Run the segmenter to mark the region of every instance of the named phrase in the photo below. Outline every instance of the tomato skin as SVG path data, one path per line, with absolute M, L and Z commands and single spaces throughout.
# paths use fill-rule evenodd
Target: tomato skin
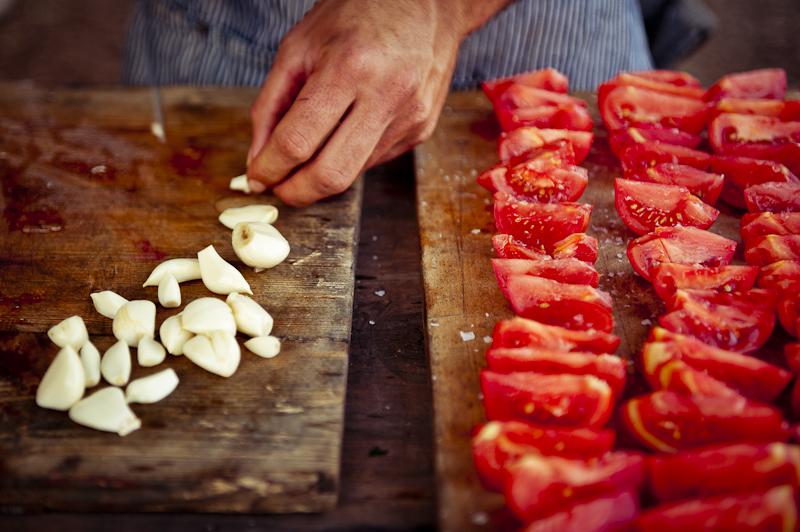
M 788 293 L 781 293 L 777 307 L 777 311 L 780 323 L 786 332 L 793 336 L 798 337 L 797 321 L 800 314 L 800 296 L 795 292 Z
M 748 187 L 745 191 L 744 195 L 747 208 L 751 213 L 764 212 L 772 212 L 776 213 L 785 212 L 800 212 L 800 184 L 796 183 L 783 183 L 769 182 Z
M 577 200 L 583 193 L 588 183 L 588 171 L 584 168 L 573 165 L 567 165 L 558 160 L 550 160 L 543 157 L 513 165 L 498 165 L 481 174 L 477 178 L 478 183 L 491 192 L 503 192 L 513 197 L 533 202 L 552 203 Z
M 715 267 L 708 267 L 668 263 L 662 263 L 653 269 L 652 284 L 658 296 L 665 302 L 669 301 L 674 297 L 676 289 L 712 289 L 722 292 L 742 291 L 751 289 L 754 285 L 759 272 L 759 268 L 752 266 L 737 266 L 731 265 Z
M 599 428 L 606 424 L 611 415 L 613 407 L 613 393 L 610 387 L 605 381 L 590 375 L 548 375 L 529 372 L 499 373 L 482 369 L 480 377 L 485 412 L 488 419 L 504 421 L 516 420 L 553 426 Z
M 796 235 L 769 235 L 757 238 L 750 242 L 745 251 L 745 261 L 749 264 L 759 266 L 764 266 L 778 261 L 789 260 L 800 260 L 800 234 Z
M 630 491 L 625 491 L 616 494 L 608 495 L 574 504 L 568 508 L 537 519 L 524 528 L 522 532 L 619 532 L 626 529 L 639 513 L 638 494 Z
M 648 142 L 630 145 L 622 150 L 620 157 L 624 174 L 640 174 L 655 165 L 664 163 L 681 164 L 689 166 L 705 171 L 709 168 L 711 156 L 707 153 L 687 147 L 656 142 Z
M 777 68 L 771 69 L 761 69 L 725 75 L 707 90 L 704 99 L 710 102 L 715 102 L 723 98 L 756 98 L 782 100 L 785 98 L 787 84 L 785 70 Z
M 762 212 L 764 213 L 749 213 L 744 215 L 740 222 L 740 234 L 744 242 L 746 247 L 755 240 L 760 237 L 768 235 L 785 235 L 800 234 L 800 212 L 794 213 L 790 212 L 780 213 Z
M 517 74 L 513 76 L 483 82 L 481 85 L 483 91 L 489 100 L 494 104 L 502 94 L 506 90 L 513 84 L 517 84 L 546 90 L 566 94 L 568 91 L 568 78 L 558 71 L 552 68 L 546 68 L 544 69 Z
M 800 373 L 800 342 L 795 342 L 791 343 L 787 343 L 784 347 L 784 357 L 786 361 L 787 365 L 792 371 L 796 373 Z
M 509 320 L 498 321 L 494 329 L 493 335 L 492 348 L 505 347 L 513 348 L 518 347 L 537 347 L 545 349 L 565 351 L 586 351 L 598 354 L 613 353 L 617 350 L 621 342 L 620 338 L 614 335 L 595 330 L 575 331 L 556 326 L 547 325 L 533 320 L 516 317 Z
M 495 253 L 499 258 L 516 259 L 545 260 L 550 259 L 550 256 L 543 252 L 534 250 L 529 248 L 510 235 L 504 234 L 497 234 L 492 237 L 492 242 Z
M 552 325 L 556 325 L 575 330 L 595 329 L 605 332 L 612 332 L 614 325 L 610 294 L 589 286 L 568 284 L 540 277 L 522 276 L 511 276 L 508 281 L 506 294 L 513 311 L 519 316 Z
M 660 163 L 650 167 L 631 170 L 624 174 L 624 178 L 640 181 L 668 185 L 675 185 L 685 187 L 692 193 L 709 205 L 714 205 L 722 192 L 724 180 L 724 175 L 703 171 L 688 165 L 672 163 Z
M 607 128 L 612 131 L 631 126 L 656 126 L 679 129 L 692 134 L 699 134 L 705 127 L 708 109 L 704 103 L 694 98 L 689 98 L 667 94 L 637 87 L 621 85 L 613 88 L 599 102 L 601 115 Z
M 714 155 L 711 159 L 711 170 L 725 176 L 725 182 L 721 198 L 728 204 L 741 209 L 747 208 L 744 197 L 744 190 L 750 186 L 766 182 L 800 182 L 798 178 L 785 166 L 777 162 L 737 156 Z
M 790 290 L 796 293 L 800 287 L 800 260 L 781 260 L 761 267 L 757 283 L 760 288 L 770 289 L 778 291 Z
M 687 188 L 674 185 L 664 185 L 617 178 L 615 182 L 615 207 L 624 224 L 632 231 L 638 235 L 646 234 L 657 227 L 682 225 L 698 227 L 704 229 L 710 227 L 719 215 L 719 211 L 692 195 Z
M 630 75 L 670 84 L 681 87 L 689 87 L 702 88 L 702 85 L 698 79 L 686 72 L 661 69 L 653 69 L 655 70 L 629 72 Z
M 498 99 L 494 107 L 496 116 L 503 130 L 508 131 L 521 127 L 530 126 L 552 129 L 563 129 L 589 131 L 593 130 L 593 122 L 585 101 L 571 96 L 512 83 Z
M 626 147 L 641 143 L 659 143 L 676 145 L 691 148 L 695 148 L 701 143 L 702 139 L 699 135 L 685 132 L 675 128 L 668 128 L 648 126 L 636 126 L 609 132 L 608 140 L 612 151 L 619 159 Z
M 568 284 L 598 286 L 599 280 L 599 275 L 593 266 L 574 258 L 570 259 L 531 260 L 525 259 L 492 259 L 492 266 L 499 286 L 508 299 L 507 289 L 508 281 L 513 275 L 526 275 L 545 278 Z
M 499 232 L 512 235 L 527 247 L 544 251 L 557 242 L 574 233 L 585 232 L 588 226 L 592 208 L 591 205 L 578 203 L 567 203 L 545 204 L 516 200 L 503 193 L 495 194 L 494 208 L 494 216 L 495 224 Z
M 585 233 L 574 233 L 553 245 L 551 252 L 554 259 L 565 258 L 574 258 L 592 264 L 596 262 L 598 255 L 598 243 L 597 239 Z
M 572 149 L 574 157 L 572 164 L 579 164 L 587 157 L 593 141 L 593 133 L 589 131 L 577 131 L 562 129 L 548 129 L 532 127 L 523 127 L 502 133 L 498 145 L 498 153 L 500 161 L 506 163 L 526 156 L 548 146 L 553 146 L 560 141 L 566 141 Z

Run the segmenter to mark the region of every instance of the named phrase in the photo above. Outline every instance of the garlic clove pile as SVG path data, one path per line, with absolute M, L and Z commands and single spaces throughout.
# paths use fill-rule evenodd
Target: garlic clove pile
M 219 221 L 229 229 L 233 229 L 238 223 L 247 222 L 258 222 L 270 224 L 274 223 L 278 217 L 278 209 L 272 205 L 260 204 L 254 204 L 241 207 L 225 209 L 218 217 Z
M 219 299 L 211 297 L 199 298 L 189 303 L 180 314 L 182 328 L 196 334 L 209 334 L 216 331 L 222 331 L 234 336 L 236 332 L 236 325 L 233 313 L 230 307 L 223 301 Z
M 69 418 L 76 423 L 98 430 L 116 433 L 121 436 L 125 436 L 141 427 L 141 421 L 129 407 L 121 389 L 116 387 L 107 387 L 96 392 L 80 401 L 69 409 Z
M 80 349 L 80 359 L 83 367 L 86 387 L 92 387 L 96 385 L 100 382 L 100 364 L 101 358 L 98 350 L 91 341 L 87 341 Z
M 126 384 L 130 378 L 131 368 L 131 358 L 129 346 L 125 341 L 119 340 L 106 351 L 101 360 L 100 370 L 104 379 L 111 384 L 117 386 L 122 386 Z
M 36 396 L 36 404 L 41 407 L 57 410 L 67 410 L 74 404 L 80 400 L 83 395 L 85 387 L 85 380 L 83 366 L 75 350 L 70 346 L 65 346 L 58 353 L 51 363 L 44 375 L 37 389 Z
M 139 365 L 143 367 L 150 367 L 155 366 L 163 362 L 166 356 L 166 350 L 159 342 L 149 337 L 143 337 L 140 341 L 137 347 L 137 360 Z
M 229 185 L 229 189 L 243 192 L 247 194 L 251 193 L 247 175 L 243 174 L 244 175 L 237 176 L 231 179 Z
M 168 273 L 174 276 L 178 283 L 200 279 L 201 277 L 200 269 L 198 260 L 194 258 L 177 258 L 167 260 L 156 266 L 143 285 L 143 287 L 156 286 L 160 283 L 163 277 Z
M 183 355 L 183 344 L 194 335 L 189 331 L 185 330 L 182 325 L 182 321 L 181 312 L 164 320 L 161 325 L 159 330 L 159 334 L 161 341 L 168 352 L 173 355 Z
M 181 295 L 179 283 L 171 273 L 167 273 L 162 278 L 158 285 L 158 300 L 161 305 L 166 308 L 176 308 L 180 306 L 181 302 Z
M 163 399 L 172 393 L 178 385 L 179 381 L 178 377 L 173 369 L 169 368 L 157 373 L 141 378 L 135 380 L 128 384 L 126 391 L 126 399 L 128 403 L 137 403 L 148 404 L 157 402 Z
M 110 319 L 113 319 L 117 312 L 128 300 L 112 291 L 106 290 L 107 291 L 96 292 L 90 294 L 95 310 L 102 315 Z
M 265 309 L 254 300 L 248 296 L 236 293 L 232 293 L 225 299 L 233 314 L 236 325 L 238 331 L 251 337 L 268 335 L 271 331 L 273 326 L 273 318 Z
M 240 292 L 252 294 L 251 288 L 240 272 L 233 266 L 220 257 L 212 244 L 197 253 L 203 282 L 210 291 L 219 294 L 226 295 L 233 292 Z
M 243 343 L 247 349 L 257 355 L 264 358 L 273 358 L 279 354 L 281 345 L 279 339 L 273 336 L 266 335 L 252 338 Z
M 83 319 L 79 316 L 75 315 L 65 319 L 49 329 L 47 333 L 49 338 L 60 348 L 68 346 L 77 351 L 88 341 L 88 333 Z
M 278 230 L 270 224 L 254 222 L 242 222 L 235 226 L 232 235 L 232 243 L 234 251 L 238 258 L 247 265 L 256 268 L 271 268 L 283 262 L 290 253 L 290 246 L 288 242 Z
M 136 346 L 143 337 L 153 337 L 155 330 L 155 322 L 156 308 L 153 302 L 145 300 L 135 300 L 127 303 L 120 308 L 113 320 L 112 329 L 114 336 L 119 340 L 123 340 L 131 347 Z
M 215 332 L 208 335 L 196 335 L 184 344 L 184 355 L 197 365 L 210 372 L 226 378 L 234 374 L 239 364 L 241 355 L 239 345 L 234 336 L 224 332 Z

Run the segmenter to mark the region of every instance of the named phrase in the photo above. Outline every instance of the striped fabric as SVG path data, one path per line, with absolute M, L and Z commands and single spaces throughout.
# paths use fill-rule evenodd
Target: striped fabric
M 568 76 L 573 90 L 592 90 L 600 82 L 623 70 L 638 70 L 652 68 L 638 0 L 517 0 L 465 40 L 460 50 L 452 84 L 455 89 L 474 88 L 480 81 L 549 66 L 556 68 Z M 140 0 L 128 36 L 123 74 L 124 81 L 131 84 L 259 85 L 270 68 L 282 36 L 313 6 L 315 0 Z

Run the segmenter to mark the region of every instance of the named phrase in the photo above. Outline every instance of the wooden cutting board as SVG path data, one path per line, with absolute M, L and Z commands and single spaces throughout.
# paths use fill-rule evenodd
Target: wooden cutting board
M 511 520 L 502 508 L 502 497 L 482 489 L 473 468 L 470 446 L 471 429 L 485 420 L 479 393 L 479 370 L 485 365 L 484 354 L 495 322 L 513 315 L 501 294 L 491 268 L 493 223 L 490 194 L 475 183 L 476 174 L 497 162 L 496 139 L 499 133 L 488 102 L 480 92 L 451 94 L 433 138 L 416 149 L 417 192 L 426 308 L 426 335 L 433 380 L 436 456 L 440 527 L 446 531 L 456 531 L 507 528 Z M 593 96 L 583 95 L 589 102 L 595 119 L 595 140 L 589 157 L 583 164 L 589 171 L 589 185 L 581 201 L 594 205 L 589 232 L 599 239 L 599 255 L 596 266 L 601 275 L 600 288 L 612 293 L 617 334 L 623 339 L 618 354 L 629 359 L 638 351 L 654 321 L 665 310 L 649 284 L 633 272 L 625 253 L 628 240 L 634 237 L 621 222 L 614 209 L 613 178 L 621 172 L 608 146 Z M 738 241 L 738 218 L 724 209 L 711 231 Z M 762 354 L 778 358 L 786 337 L 779 330 Z M 626 395 L 641 393 L 646 387 L 634 377 L 626 389 Z
M 89 511 L 311 512 L 329 509 L 336 503 L 353 295 L 353 271 L 362 189 L 360 181 L 343 196 L 300 211 L 281 206 L 277 226 L 293 246 L 287 262 L 258 275 L 235 259 L 230 242 L 230 231 L 215 220 L 225 207 L 276 200 L 270 197 L 250 198 L 228 190 L 229 178 L 242 173 L 250 134 L 248 112 L 253 90 L 177 88 L 163 90 L 168 145 L 162 145 L 148 132 L 152 114 L 149 90 L 47 90 L 28 84 L 0 84 L 0 179 L 2 183 L 0 233 L 0 504 L 4 511 L 51 509 Z M 109 288 L 130 299 L 156 299 L 156 289 L 140 287 L 152 268 L 165 258 L 192 256 L 209 243 L 243 271 L 258 300 L 275 316 L 275 334 L 284 340 L 280 356 L 266 361 L 243 349 L 240 369 L 228 380 L 201 370 L 183 357 L 172 357 L 155 369 L 134 368 L 135 377 L 173 366 L 182 381 L 174 393 L 158 404 L 134 406 L 143 428 L 126 437 L 86 429 L 70 422 L 65 413 L 37 408 L 33 400 L 37 384 L 58 349 L 47 340 L 46 329 L 73 313 L 84 317 L 94 343 L 102 350 L 112 344 L 111 322 L 94 311 L 88 293 Z M 181 285 L 184 302 L 211 294 L 197 281 Z M 177 311 L 159 308 L 157 323 Z

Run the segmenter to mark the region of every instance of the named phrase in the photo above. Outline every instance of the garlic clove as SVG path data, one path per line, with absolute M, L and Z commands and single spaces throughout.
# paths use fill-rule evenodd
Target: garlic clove
M 36 396 L 36 404 L 41 407 L 57 410 L 68 410 L 71 406 L 79 401 L 83 395 L 85 386 L 85 378 L 82 363 L 75 350 L 69 346 L 65 346 L 57 354 L 46 371 L 37 389 Z
M 86 387 L 92 387 L 96 385 L 100 382 L 100 353 L 91 341 L 87 341 L 80 349 L 80 358 L 84 372 Z
M 247 175 L 243 174 L 244 175 L 237 176 L 231 179 L 229 186 L 229 189 L 243 192 L 247 194 L 251 193 Z
M 232 311 L 238 331 L 252 337 L 268 335 L 271 331 L 273 326 L 273 318 L 265 309 L 254 300 L 248 296 L 236 293 L 232 293 L 227 297 L 226 302 Z
M 281 345 L 279 339 L 273 336 L 260 336 L 252 338 L 244 343 L 245 347 L 250 351 L 259 356 L 265 358 L 273 358 L 279 354 Z
M 163 399 L 172 393 L 178 385 L 179 381 L 178 376 L 172 368 L 168 368 L 152 375 L 134 380 L 127 385 L 126 392 L 126 399 L 128 403 L 136 403 L 149 404 L 157 402 Z
M 153 337 L 155 330 L 155 322 L 156 308 L 153 302 L 145 300 L 135 300 L 127 303 L 120 308 L 113 320 L 112 329 L 114 336 L 119 340 L 124 340 L 130 346 L 136 346 L 143 337 Z
M 159 264 L 152 272 L 143 285 L 143 287 L 156 286 L 160 283 L 163 277 L 168 273 L 172 274 L 179 283 L 199 279 L 201 278 L 200 268 L 197 259 L 193 258 L 178 258 L 167 260 Z
M 186 330 L 182 326 L 182 318 L 180 313 L 165 319 L 162 323 L 159 330 L 160 339 L 167 351 L 173 355 L 183 355 L 183 346 L 194 334 Z
M 181 302 L 181 294 L 179 285 L 175 277 L 170 273 L 166 273 L 162 278 L 158 285 L 158 300 L 161 305 L 166 308 L 175 308 L 180 306 Z
M 141 427 L 141 421 L 129 407 L 121 389 L 116 387 L 106 387 L 83 399 L 70 408 L 69 417 L 74 422 L 98 430 L 116 433 L 121 436 L 125 436 Z
M 100 368 L 103 378 L 112 385 L 119 386 L 125 385 L 129 381 L 131 370 L 131 358 L 129 346 L 125 341 L 119 340 L 106 351 L 102 358 Z
M 290 246 L 288 242 L 278 230 L 270 224 L 253 222 L 242 222 L 235 226 L 232 235 L 232 244 L 235 253 L 240 260 L 249 266 L 257 268 L 271 268 L 283 262 L 290 253 Z
M 225 209 L 218 217 L 219 221 L 229 229 L 233 229 L 238 223 L 247 222 L 258 222 L 272 224 L 278 219 L 278 209 L 272 205 L 258 204 L 254 204 L 241 207 Z
M 209 334 L 216 331 L 222 331 L 234 336 L 236 332 L 236 325 L 232 311 L 228 305 L 223 301 L 219 299 L 211 297 L 199 298 L 189 303 L 180 314 L 182 328 L 196 334 Z
M 166 350 L 159 342 L 149 337 L 143 337 L 140 341 L 137 347 L 137 360 L 139 365 L 143 367 L 150 367 L 155 366 L 163 362 L 166 356 Z
M 77 351 L 88 341 L 88 333 L 83 319 L 79 316 L 75 315 L 65 319 L 49 329 L 47 333 L 49 338 L 60 348 L 68 346 Z
M 240 348 L 234 336 L 224 332 L 213 332 L 210 336 L 198 335 L 187 341 L 184 347 L 184 355 L 194 363 L 207 371 L 226 378 L 234 374 L 240 362 Z
M 210 291 L 219 294 L 225 295 L 234 292 L 253 293 L 249 285 L 240 272 L 233 266 L 220 257 L 212 244 L 197 253 L 203 282 Z
M 107 291 L 96 292 L 90 294 L 94 307 L 98 313 L 108 318 L 113 319 L 117 312 L 128 300 L 112 291 L 106 290 Z

